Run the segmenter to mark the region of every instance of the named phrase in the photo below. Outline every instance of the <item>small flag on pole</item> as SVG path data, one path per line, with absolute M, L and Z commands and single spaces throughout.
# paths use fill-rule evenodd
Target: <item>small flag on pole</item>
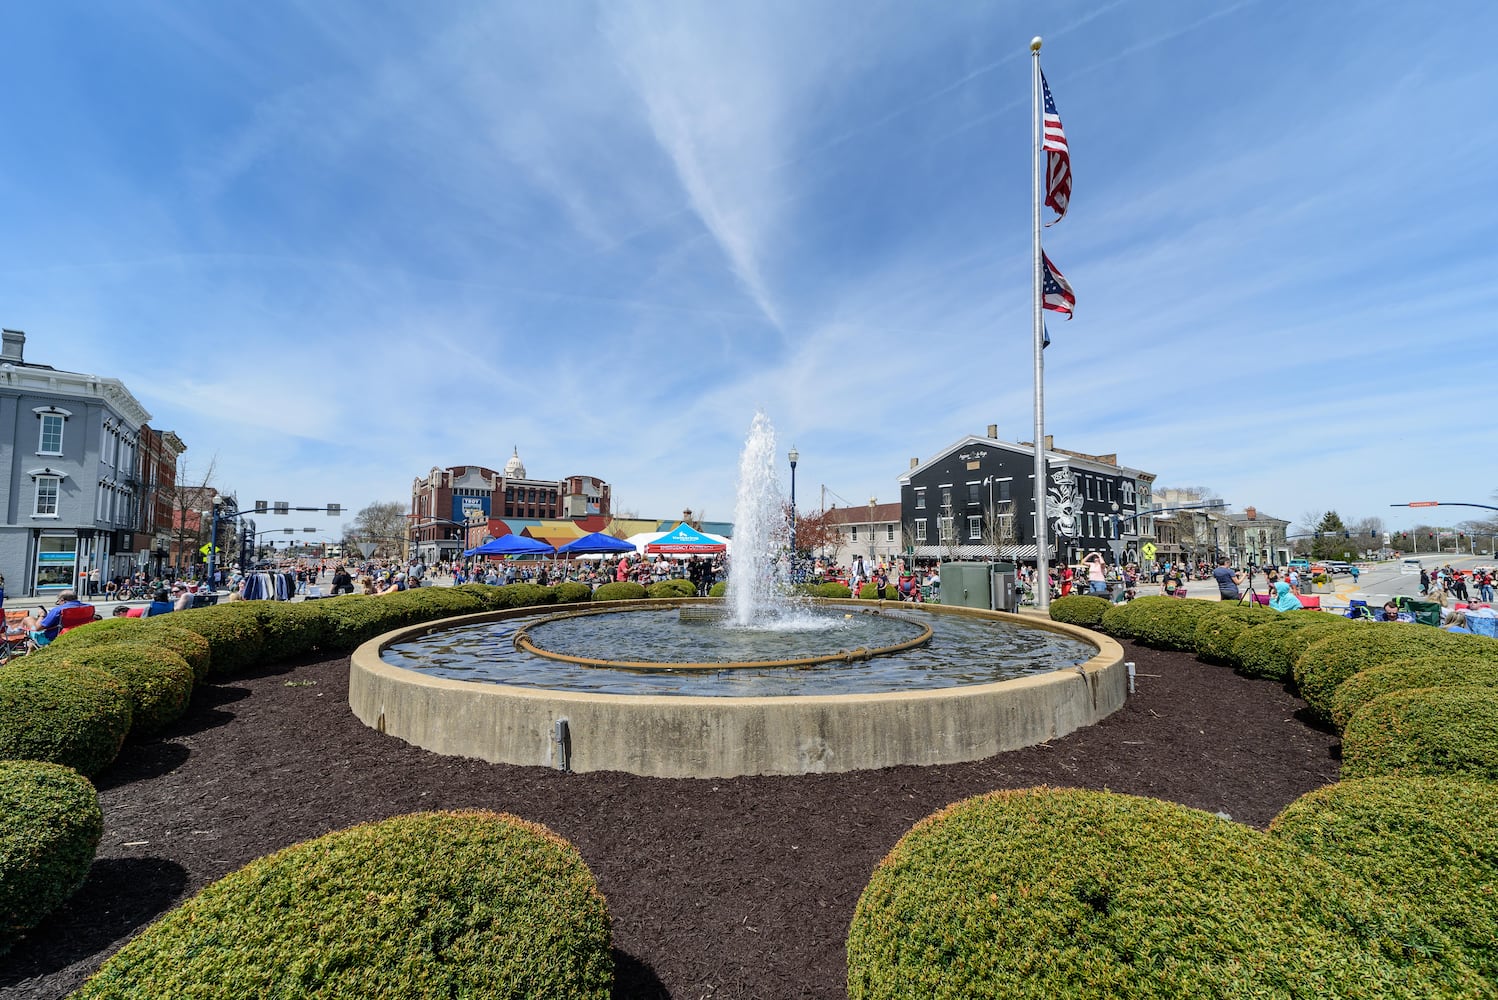
M 1046 152 L 1046 191 L 1044 204 L 1056 212 L 1056 218 L 1046 225 L 1053 225 L 1065 216 L 1068 208 L 1072 185 L 1068 144 L 1063 129 L 1052 95 L 1042 72 L 1041 77 L 1044 104 L 1042 149 Z
M 1043 308 L 1065 313 L 1069 321 L 1074 312 L 1075 296 L 1071 286 L 1062 273 L 1057 269 L 1042 251 L 1043 267 Z
M 1042 347 L 1043 349 L 1049 346 L 1051 342 L 1048 331 L 1048 327 L 1043 322 L 1043 342 Z

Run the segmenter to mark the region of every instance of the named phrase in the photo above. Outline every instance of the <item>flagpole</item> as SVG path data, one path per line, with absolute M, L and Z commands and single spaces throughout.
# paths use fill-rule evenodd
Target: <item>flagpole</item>
M 1050 603 L 1049 581 L 1047 497 L 1045 471 L 1043 372 L 1043 300 L 1041 235 L 1042 229 L 1042 180 L 1041 169 L 1042 139 L 1041 72 L 1039 60 L 1042 39 L 1037 35 L 1030 43 L 1032 58 L 1032 238 L 1033 259 L 1032 280 L 1033 302 L 1034 404 L 1034 492 L 1036 516 L 1035 537 L 1037 551 L 1035 589 L 1037 609 L 1047 611 Z

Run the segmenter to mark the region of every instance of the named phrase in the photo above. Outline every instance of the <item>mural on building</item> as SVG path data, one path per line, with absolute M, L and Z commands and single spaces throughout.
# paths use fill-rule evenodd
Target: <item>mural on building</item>
M 1082 503 L 1077 494 L 1076 482 L 1070 470 L 1063 469 L 1052 473 L 1052 486 L 1047 492 L 1047 518 L 1053 525 L 1053 536 L 1074 539 L 1080 536 L 1080 515 Z

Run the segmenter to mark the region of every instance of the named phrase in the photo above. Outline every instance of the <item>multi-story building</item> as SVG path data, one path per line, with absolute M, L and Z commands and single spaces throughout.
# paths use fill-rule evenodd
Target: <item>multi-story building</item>
M 914 557 L 924 560 L 995 559 L 1032 562 L 1037 559 L 1034 451 L 1032 444 L 999 440 L 996 425 L 989 425 L 986 436 L 966 436 L 924 461 L 912 458 L 909 470 L 901 478 L 901 520 Z M 1091 454 L 1056 448 L 1049 434 L 1045 442 L 1045 491 L 1050 561 L 1076 562 L 1089 551 L 1100 551 L 1111 560 L 1138 561 L 1140 546 L 1152 537 L 1154 527 L 1149 516 L 1155 474 L 1120 465 L 1115 454 Z
M 172 546 L 175 508 L 177 463 L 186 446 L 173 431 L 158 431 L 148 425 L 142 425 L 140 435 L 139 466 L 140 512 L 131 548 L 136 553 L 137 565 L 153 576 L 161 576 L 172 563 Z
M 483 466 L 434 467 L 427 476 L 412 481 L 411 538 L 415 554 L 428 563 L 453 558 L 463 549 L 465 534 L 470 527 L 486 523 L 492 518 L 539 520 L 605 518 L 610 517 L 611 493 L 609 484 L 594 476 L 572 475 L 556 481 L 529 478 L 516 448 L 500 473 Z
M 19 596 L 49 595 L 77 585 L 95 572 L 102 579 L 131 572 L 136 564 L 135 532 L 141 522 L 140 436 L 151 415 L 118 379 L 64 371 L 24 360 L 25 333 L 5 329 L 0 344 L 0 481 L 7 487 L 0 508 L 0 573 L 5 576 L 7 593 Z
M 904 554 L 907 542 L 902 531 L 902 511 L 900 503 L 876 503 L 865 506 L 836 507 L 826 510 L 825 522 L 835 541 L 830 552 L 822 553 L 833 563 L 845 565 L 856 555 L 862 556 L 870 565 L 881 562 L 892 563 Z

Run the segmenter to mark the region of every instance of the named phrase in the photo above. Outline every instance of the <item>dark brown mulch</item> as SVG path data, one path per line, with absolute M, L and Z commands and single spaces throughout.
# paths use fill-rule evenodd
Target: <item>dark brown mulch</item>
M 365 728 L 347 710 L 347 658 L 306 662 L 203 691 L 189 716 L 163 740 L 128 747 L 100 785 L 107 829 L 91 874 L 81 892 L 0 960 L 0 997 L 64 997 L 133 933 L 212 880 L 281 847 L 349 825 L 419 810 L 486 807 L 542 822 L 578 846 L 605 893 L 614 921 L 619 997 L 683 999 L 845 997 L 844 939 L 854 906 L 875 865 L 913 823 L 950 802 L 993 789 L 1049 785 L 1091 787 L 1172 800 L 1262 827 L 1299 794 L 1337 779 L 1337 738 L 1300 722 L 1302 703 L 1277 685 L 1126 643 L 1127 655 L 1139 665 L 1139 692 L 1109 720 L 1043 746 L 963 765 L 894 768 L 845 774 L 703 780 L 651 779 L 616 773 L 566 774 L 437 756 Z

